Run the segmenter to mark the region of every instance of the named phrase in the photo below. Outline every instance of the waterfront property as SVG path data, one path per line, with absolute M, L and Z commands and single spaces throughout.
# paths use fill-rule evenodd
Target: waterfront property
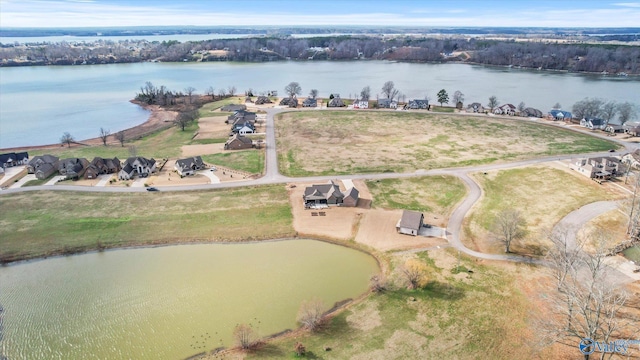
M 318 206 L 338 205 L 343 206 L 353 207 L 357 206 L 359 196 L 359 192 L 355 187 L 351 187 L 342 193 L 339 186 L 335 182 L 331 181 L 326 184 L 318 184 L 306 187 L 303 196 L 304 204 L 306 208 Z
M 121 180 L 128 180 L 132 179 L 136 175 L 140 177 L 147 177 L 156 170 L 156 160 L 152 158 L 148 159 L 143 157 L 129 157 L 125 162 L 118 174 L 118 178 Z
M 574 160 L 569 164 L 570 169 L 574 170 L 583 175 L 589 178 L 600 180 L 608 180 L 612 177 L 622 172 L 621 167 L 622 165 L 618 159 L 610 157 L 597 157 L 593 158 L 582 158 Z
M 408 235 L 417 236 L 424 222 L 424 217 L 423 213 L 409 210 L 404 210 L 402 216 L 397 223 L 396 228 L 399 233 Z
M 398 104 L 397 100 L 393 99 L 388 99 L 382 98 L 384 99 L 379 99 L 377 102 L 377 106 L 380 108 L 384 108 L 397 109 L 398 105 Z
M 411 109 L 428 109 L 429 107 L 428 100 L 424 99 L 414 99 L 409 101 L 406 107 L 406 108 Z
M 368 109 L 369 107 L 369 101 L 367 100 L 356 100 L 355 102 L 354 100 L 353 107 L 355 109 Z
M 484 113 L 485 111 L 483 105 L 477 102 L 476 102 L 469 104 L 467 107 L 466 112 L 477 113 Z
M 47 178 L 52 175 L 58 170 L 58 166 L 59 158 L 55 156 L 46 154 L 47 155 L 36 156 L 28 162 L 27 169 L 29 174 L 35 174 L 36 178 L 42 180 Z
M 86 158 L 67 158 L 59 161 L 58 164 L 58 171 L 61 176 L 65 176 L 66 179 L 71 179 L 76 180 L 82 177 L 90 164 Z
M 224 149 L 227 150 L 234 150 L 249 149 L 253 147 L 253 141 L 249 138 L 243 135 L 239 134 L 235 134 L 225 142 Z

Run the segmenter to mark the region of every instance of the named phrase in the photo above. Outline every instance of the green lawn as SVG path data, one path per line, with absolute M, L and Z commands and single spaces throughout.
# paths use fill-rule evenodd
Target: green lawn
M 265 156 L 264 150 L 248 149 L 249 150 L 233 151 L 209 155 L 203 155 L 202 158 L 206 163 L 222 166 L 232 169 L 248 172 L 252 174 L 261 174 L 264 172 Z
M 640 246 L 636 246 L 629 248 L 623 252 L 625 256 L 626 257 L 631 260 L 635 262 L 636 264 L 640 265 Z
M 482 265 L 463 256 L 461 265 L 474 271 L 473 275 L 462 274 L 454 275 L 451 268 L 437 267 L 425 252 L 418 257 L 428 268 L 427 276 L 430 280 L 423 290 L 407 290 L 398 286 L 381 294 L 372 294 L 362 302 L 332 318 L 327 327 L 316 334 L 305 334 L 272 341 L 261 350 L 249 355 L 248 359 L 295 359 L 293 351 L 295 342 L 300 342 L 306 347 L 309 359 L 531 359 L 539 348 L 531 342 L 527 327 L 527 319 L 531 308 L 526 298 L 517 288 L 513 274 L 492 266 Z M 452 250 L 445 255 L 451 260 L 456 256 Z M 330 347 L 331 351 L 325 351 L 323 347 Z
M 112 193 L 50 192 L 44 191 L 4 195 L 0 197 L 0 258 L 4 261 L 26 258 L 35 258 L 53 254 L 77 252 L 104 247 L 115 247 L 150 244 L 163 244 L 198 241 L 232 241 L 276 238 L 293 235 L 292 218 L 286 187 L 274 185 L 210 191 L 138 193 Z
M 374 199 L 373 205 L 380 208 L 399 209 L 405 209 L 426 212 L 432 212 L 446 215 L 450 213 L 455 205 L 463 198 L 466 193 L 466 189 L 464 185 L 457 177 L 449 176 L 427 176 L 420 177 L 397 179 L 371 180 L 367 181 L 367 185 Z
M 553 155 L 603 151 L 620 147 L 613 142 L 553 126 L 502 118 L 466 116 L 457 114 L 437 114 L 425 112 L 337 111 L 316 112 L 290 112 L 277 115 L 276 130 L 280 172 L 289 176 L 307 176 L 364 173 L 404 172 L 452 167 L 460 167 L 526 159 Z

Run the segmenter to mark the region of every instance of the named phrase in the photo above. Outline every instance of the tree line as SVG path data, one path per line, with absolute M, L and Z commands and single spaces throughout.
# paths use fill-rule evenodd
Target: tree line
M 310 38 L 270 37 L 231 39 L 219 39 L 181 43 L 177 41 L 150 42 L 146 41 L 99 41 L 92 43 L 71 44 L 64 42 L 23 46 L 3 45 L 0 49 L 0 66 L 93 64 L 110 63 L 125 63 L 147 61 L 229 61 L 256 62 L 286 60 L 341 60 L 368 59 L 422 62 L 461 62 L 581 72 L 598 72 L 640 74 L 640 48 L 622 45 L 572 44 L 553 42 L 524 42 L 489 40 L 478 38 L 435 38 L 364 36 L 327 36 Z

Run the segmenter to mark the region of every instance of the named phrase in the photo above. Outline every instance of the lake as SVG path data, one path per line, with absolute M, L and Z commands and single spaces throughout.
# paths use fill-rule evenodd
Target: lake
M 58 143 L 63 132 L 69 132 L 77 139 L 97 137 L 101 126 L 115 132 L 144 122 L 148 116 L 147 112 L 128 102 L 147 81 L 179 91 L 192 86 L 201 94 L 212 85 L 216 90 L 234 85 L 241 94 L 250 87 L 257 93 L 275 90 L 282 94 L 286 85 L 293 81 L 299 82 L 305 95 L 312 89 L 317 89 L 321 97 L 327 97 L 332 93 L 337 93 L 346 98 L 356 96 L 364 86 L 370 86 L 373 98 L 380 94 L 383 83 L 391 79 L 406 99 L 429 97 L 433 103 L 439 89 L 446 89 L 451 97 L 457 89 L 465 94 L 465 103 L 476 102 L 486 104 L 490 95 L 495 95 L 501 103 L 525 103 L 546 113 L 554 104 L 559 103 L 566 109 L 570 109 L 574 103 L 586 97 L 597 97 L 610 100 L 640 103 L 640 78 L 566 73 L 478 66 L 462 64 L 425 64 L 376 61 L 316 61 L 302 62 L 286 61 L 263 63 L 239 63 L 221 62 L 199 63 L 147 63 L 77 66 L 56 66 L 0 68 L 0 148 Z
M 349 248 L 312 240 L 292 240 L 245 244 L 202 244 L 119 250 L 34 261 L 0 268 L 0 300 L 3 310 L 0 314 L 0 358 L 17 359 L 179 359 L 222 346 L 233 345 L 232 332 L 237 323 L 251 324 L 262 337 L 296 326 L 296 316 L 301 302 L 315 298 L 322 299 L 328 308 L 338 301 L 359 296 L 367 291 L 370 276 L 380 271 L 376 261 L 371 256 Z

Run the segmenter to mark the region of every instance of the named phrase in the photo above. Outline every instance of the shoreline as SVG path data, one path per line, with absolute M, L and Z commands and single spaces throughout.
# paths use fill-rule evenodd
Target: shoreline
M 134 139 L 138 139 L 156 131 L 172 126 L 177 115 L 176 111 L 167 110 L 162 108 L 158 105 L 148 105 L 135 100 L 130 100 L 129 102 L 137 105 L 150 113 L 146 121 L 132 127 L 121 130 L 125 132 L 126 136 L 126 141 L 130 141 Z M 44 145 L 39 145 L 4 148 L 0 148 L 0 152 L 19 152 L 31 150 L 40 150 L 55 149 L 66 146 L 63 144 L 46 144 Z M 72 147 L 83 146 L 89 146 L 102 145 L 102 139 L 98 137 L 88 139 L 78 140 L 72 143 Z M 107 144 L 120 144 L 113 136 L 120 131 L 110 133 Z

